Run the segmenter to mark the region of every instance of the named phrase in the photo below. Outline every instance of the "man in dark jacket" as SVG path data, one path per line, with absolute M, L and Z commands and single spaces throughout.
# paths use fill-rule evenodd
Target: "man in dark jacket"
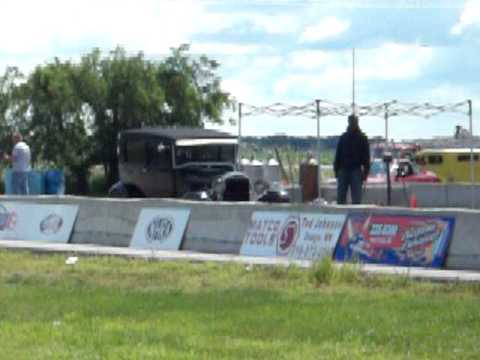
M 368 138 L 360 129 L 358 123 L 358 117 L 353 114 L 348 117 L 348 124 L 347 131 L 341 135 L 337 146 L 334 163 L 334 170 L 337 181 L 337 204 L 346 204 L 348 188 L 350 188 L 352 201 L 353 204 L 360 204 L 362 193 L 362 182 L 366 180 L 370 169 L 370 152 Z

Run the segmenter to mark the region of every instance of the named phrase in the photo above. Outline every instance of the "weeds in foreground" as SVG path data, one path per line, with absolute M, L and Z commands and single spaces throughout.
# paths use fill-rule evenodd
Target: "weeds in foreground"
M 361 264 L 357 262 L 349 263 L 334 263 L 331 258 L 327 257 L 317 262 L 313 263 L 309 270 L 309 274 L 312 284 L 317 287 L 329 285 L 359 285 L 366 288 L 404 289 L 412 287 L 419 282 L 414 280 L 407 275 L 387 275 L 369 274 L 363 271 Z
M 334 276 L 335 271 L 332 259 L 330 257 L 326 257 L 319 261 L 314 263 L 311 268 L 311 276 L 313 283 L 317 286 L 326 285 L 330 284 Z
M 358 284 L 366 281 L 366 277 L 361 270 L 360 264 L 356 263 L 341 263 L 343 264 L 334 263 L 330 257 L 326 257 L 321 260 L 312 264 L 310 271 L 310 277 L 316 287 L 317 286 L 335 284 Z

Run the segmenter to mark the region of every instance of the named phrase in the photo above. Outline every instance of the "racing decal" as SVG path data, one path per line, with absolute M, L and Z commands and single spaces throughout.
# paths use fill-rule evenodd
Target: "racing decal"
M 346 215 L 340 214 L 304 213 L 257 211 L 252 214 L 250 225 L 245 234 L 240 251 L 240 255 L 251 256 L 276 257 L 287 257 L 291 259 L 306 260 L 318 260 L 326 256 L 331 257 L 335 246 L 345 221 Z
M 61 228 L 63 224 L 63 219 L 60 215 L 53 213 L 54 214 L 50 214 L 41 221 L 39 226 L 40 230 L 40 232 L 46 235 L 56 234 Z
M 179 250 L 190 214 L 190 209 L 186 208 L 143 208 L 139 215 L 130 244 L 131 248 L 158 250 Z
M 174 229 L 174 219 L 171 217 L 164 217 L 158 216 L 153 218 L 147 226 L 145 232 L 146 239 L 148 243 L 156 242 L 160 243 L 166 241 L 172 233 Z
M 15 210 L 8 210 L 4 205 L 0 204 L 0 231 L 10 230 L 14 230 L 16 226 L 17 222 L 17 214 Z
M 20 240 L 41 241 L 61 243 L 67 243 L 71 235 L 78 211 L 78 205 L 37 204 L 22 202 L 2 202 L 0 205 L 0 239 L 5 240 Z
M 453 232 L 455 221 L 453 217 L 418 216 L 398 215 L 349 215 L 339 241 L 335 250 L 335 259 L 371 263 L 397 265 L 403 266 L 442 267 L 445 261 L 448 248 Z
M 287 218 L 281 231 L 279 238 L 277 242 L 277 255 L 282 256 L 288 255 L 290 249 L 294 247 L 296 241 L 299 235 L 300 229 L 300 219 L 298 215 L 292 215 Z

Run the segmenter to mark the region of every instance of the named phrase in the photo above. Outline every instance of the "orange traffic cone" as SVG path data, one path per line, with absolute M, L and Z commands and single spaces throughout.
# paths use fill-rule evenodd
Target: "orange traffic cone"
M 416 208 L 417 206 L 417 199 L 415 195 L 416 194 L 412 194 L 410 198 L 410 207 L 412 208 Z

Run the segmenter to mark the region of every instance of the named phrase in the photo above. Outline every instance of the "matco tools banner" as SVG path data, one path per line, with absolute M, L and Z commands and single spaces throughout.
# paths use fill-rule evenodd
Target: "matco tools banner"
M 0 239 L 5 240 L 36 240 L 50 242 L 67 243 L 69 239 L 78 211 L 78 205 L 72 205 L 32 204 L 17 202 L 2 202 L 0 205 Z
M 142 209 L 134 231 L 130 245 L 131 248 L 149 249 L 156 250 L 179 250 L 183 236 L 190 213 L 190 209 L 168 208 L 151 208 L 149 209 Z
M 240 252 L 241 255 L 252 256 L 279 257 L 286 257 L 294 259 L 317 260 L 325 256 L 331 257 L 345 221 L 345 215 L 280 212 L 269 212 L 259 211 L 253 213 L 250 225 L 244 238 Z
M 448 248 L 453 232 L 455 221 L 454 217 L 417 216 L 397 215 L 350 215 L 347 221 L 338 244 L 335 250 L 335 259 L 373 263 L 405 266 L 440 267 L 444 264 Z

